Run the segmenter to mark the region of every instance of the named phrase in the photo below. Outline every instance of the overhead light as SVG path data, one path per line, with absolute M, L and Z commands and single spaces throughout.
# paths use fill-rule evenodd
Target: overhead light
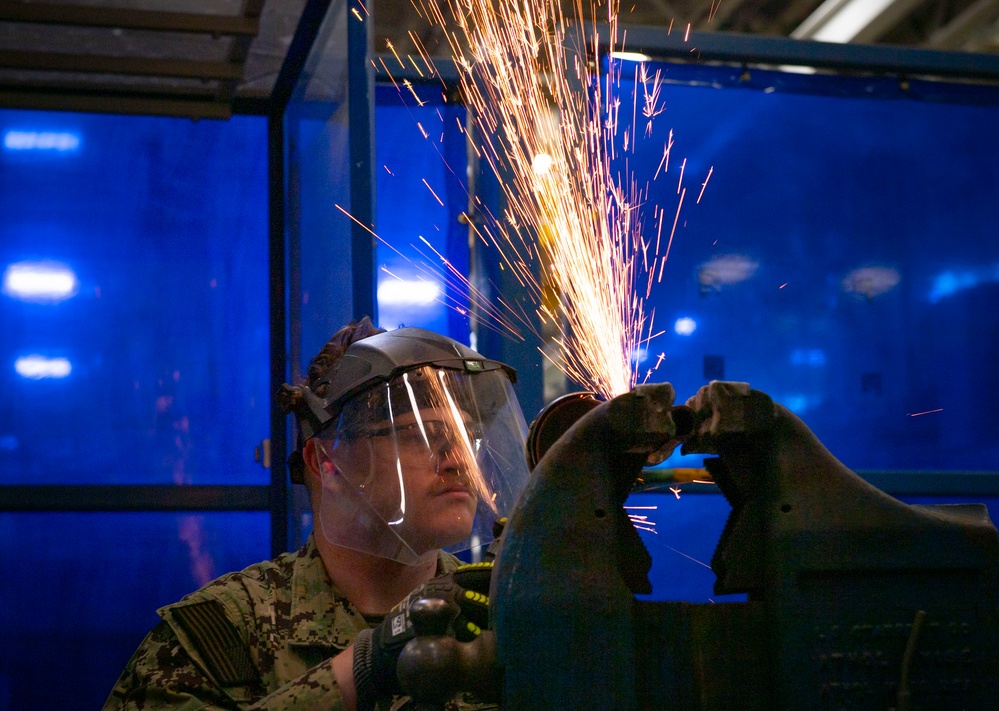
M 612 59 L 635 62 L 648 62 L 652 61 L 652 57 L 646 54 L 638 52 L 619 51 L 615 51 L 610 53 Z
M 720 290 L 722 286 L 730 286 L 747 280 L 753 276 L 759 267 L 759 262 L 747 256 L 738 254 L 728 254 L 715 257 L 698 267 L 697 276 L 702 292 Z
M 800 26 L 793 30 L 790 36 L 797 39 L 805 39 L 819 41 L 845 43 L 857 40 L 863 31 L 868 28 L 892 7 L 904 4 L 912 4 L 911 0 L 826 0 L 815 11 L 804 20 Z M 860 41 L 871 39 L 864 37 Z
M 34 380 L 63 378 L 68 376 L 73 371 L 69 359 L 59 357 L 53 358 L 33 354 L 17 358 L 15 362 L 15 371 L 24 378 Z
M 428 306 L 439 299 L 441 292 L 440 287 L 436 282 L 419 279 L 390 278 L 381 281 L 378 286 L 377 297 L 380 306 Z
M 845 276 L 842 282 L 844 292 L 860 295 L 870 299 L 888 292 L 895 288 L 901 280 L 901 276 L 897 269 L 890 267 L 867 266 L 858 268 L 851 271 Z
M 676 334 L 683 336 L 688 336 L 693 334 L 697 327 L 696 321 L 689 317 L 682 317 L 677 319 L 674 325 L 674 330 Z
M 9 130 L 3 135 L 3 149 L 10 151 L 25 151 L 34 150 L 41 151 L 72 152 L 78 150 L 81 141 L 77 134 L 65 132 L 47 132 L 16 130 Z
M 70 298 L 78 292 L 79 284 L 76 275 L 67 265 L 58 262 L 45 260 L 46 261 L 26 261 L 10 264 L 3 273 L 2 292 L 7 295 L 23 301 L 50 303 L 55 303 Z

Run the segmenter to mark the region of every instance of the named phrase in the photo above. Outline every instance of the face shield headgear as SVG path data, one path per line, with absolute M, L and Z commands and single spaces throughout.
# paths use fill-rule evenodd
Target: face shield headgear
M 492 541 L 494 521 L 509 514 L 529 474 L 525 456 L 526 425 L 511 384 L 514 373 L 508 366 L 489 360 L 457 342 L 422 329 L 405 328 L 359 340 L 349 347 L 329 385 L 322 411 L 326 416 L 324 423 L 315 406 L 312 439 L 322 484 L 317 528 L 331 543 L 409 564 L 419 563 L 435 556 L 439 548 L 455 553 L 488 545 Z

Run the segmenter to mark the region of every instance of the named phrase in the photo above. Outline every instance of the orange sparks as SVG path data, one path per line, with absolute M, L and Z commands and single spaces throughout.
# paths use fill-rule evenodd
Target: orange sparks
M 653 278 L 660 282 L 678 226 L 687 189 L 683 185 L 686 158 L 681 166 L 677 187 L 678 201 L 664 255 L 658 255 L 666 210 L 654 205 L 655 253 L 649 256 L 642 207 L 648 200 L 648 183 L 643 189 L 628 171 L 612 165 L 622 138 L 625 156 L 636 151 L 638 111 L 647 122 L 645 136 L 651 136 L 651 121 L 665 111 L 662 70 L 649 71 L 643 62 L 636 71 L 629 127 L 619 126 L 621 99 L 616 95 L 622 69 L 613 54 L 620 41 L 617 20 L 619 0 L 608 0 L 609 40 L 601 42 L 595 24 L 590 28 L 581 3 L 566 5 L 547 0 L 498 3 L 487 0 L 414 0 L 419 14 L 441 29 L 450 48 L 473 129 L 468 131 L 470 149 L 500 176 L 506 210 L 495 216 L 482 209 L 469 234 L 499 252 L 499 268 L 511 271 L 544 322 L 556 325 L 558 351 L 544 353 L 564 374 L 606 399 L 631 389 L 639 378 L 639 355 L 655 335 L 643 298 L 635 296 L 636 286 L 646 281 L 645 298 L 649 296 Z M 504 331 L 514 320 L 541 338 L 521 305 L 512 308 L 499 297 L 497 304 L 512 311 L 502 321 Z M 674 135 L 671 130 L 653 180 L 668 170 Z M 419 37 L 409 34 L 431 76 L 440 77 Z M 483 293 L 468 290 L 478 315 L 496 316 L 496 305 L 489 309 L 479 301 Z M 396 86 L 423 104 L 409 80 L 401 80 Z M 438 254 L 448 279 L 462 280 Z M 701 185 L 697 203 L 703 197 L 713 167 Z M 608 63 L 606 75 L 598 75 L 603 56 Z M 390 44 L 389 49 L 401 67 L 406 65 Z M 444 204 L 424 178 L 423 182 L 440 205 Z M 412 56 L 406 59 L 423 76 Z
M 708 22 L 709 24 L 713 23 L 715 15 L 720 7 L 721 0 L 712 0 L 711 5 L 708 16 Z
M 386 39 L 386 47 L 395 58 L 401 68 L 405 68 L 405 65 L 397 53 L 393 44 L 390 40 Z
M 423 106 L 425 102 L 421 100 L 412 84 L 409 80 L 405 79 L 402 82 L 403 87 L 407 89 L 416 101 L 418 106 Z M 424 138 L 426 135 L 424 132 Z
M 713 172 L 713 166 L 711 166 L 705 179 L 701 186 L 701 190 L 699 194 L 697 199 L 696 204 L 699 204 L 703 195 L 709 180 Z
M 636 529 L 646 531 L 652 533 L 658 533 L 655 529 L 655 522 L 649 520 L 647 515 L 628 513 L 631 510 L 657 510 L 659 506 L 623 506 L 630 520 Z

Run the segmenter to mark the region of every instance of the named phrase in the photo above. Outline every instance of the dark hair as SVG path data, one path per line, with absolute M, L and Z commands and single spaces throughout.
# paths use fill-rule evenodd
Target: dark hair
M 385 332 L 385 330 L 375 326 L 367 315 L 358 321 L 353 321 L 337 331 L 310 362 L 305 380 L 302 384 L 307 385 L 320 398 L 326 397 L 328 384 L 333 378 L 344 354 L 351 344 L 368 337 Z M 325 381 L 320 383 L 316 385 L 317 381 Z
M 306 376 L 298 386 L 283 385 L 276 397 L 284 413 L 294 413 L 301 418 L 303 409 L 307 412 L 309 408 L 303 401 L 303 385 L 320 398 L 325 398 L 331 380 L 335 374 L 344 355 L 352 343 L 386 331 L 375 326 L 369 317 L 365 316 L 359 321 L 352 321 L 338 330 L 310 362 Z M 298 431 L 298 448 L 292 452 L 288 459 L 289 472 L 293 483 L 306 483 L 305 472 L 306 467 L 301 450 L 304 444 L 302 431 Z

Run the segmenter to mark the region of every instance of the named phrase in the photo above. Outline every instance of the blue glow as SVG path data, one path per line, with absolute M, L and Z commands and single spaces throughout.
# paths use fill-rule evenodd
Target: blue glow
M 59 357 L 53 358 L 33 354 L 17 358 L 15 362 L 15 370 L 21 377 L 34 380 L 65 378 L 72 372 L 72 365 L 68 359 Z
M 5 150 L 12 151 L 25 151 L 36 150 L 40 151 L 73 152 L 78 151 L 81 141 L 77 134 L 65 132 L 47 132 L 16 130 L 9 130 L 4 134 L 3 145 Z
M 796 394 L 792 394 L 781 397 L 780 401 L 785 407 L 796 414 L 801 415 L 812 408 L 815 403 L 813 398 L 806 395 Z
M 392 274 L 388 279 L 384 278 L 378 283 L 377 294 L 380 327 L 392 330 L 402 324 L 424 323 L 427 318 L 443 308 L 442 291 L 438 283 L 432 280 L 418 278 L 414 279 L 403 278 Z
M 971 289 L 983 283 L 994 282 L 999 282 L 999 264 L 985 269 L 962 271 L 946 271 L 939 274 L 935 277 L 928 297 L 930 303 L 937 303 L 944 298 L 965 290 Z
M 793 365 L 803 365 L 813 367 L 820 367 L 826 365 L 826 357 L 825 352 L 821 349 L 796 349 L 791 353 L 790 360 Z
M 677 319 L 674 325 L 674 329 L 675 333 L 681 336 L 688 336 L 693 334 L 697 327 L 697 324 L 695 320 L 689 317 L 682 317 Z
M 51 261 L 25 261 L 9 265 L 4 272 L 2 284 L 2 293 L 20 300 L 33 302 L 54 303 L 70 298 L 77 293 L 79 286 L 78 280 L 72 269 L 62 263 Z

